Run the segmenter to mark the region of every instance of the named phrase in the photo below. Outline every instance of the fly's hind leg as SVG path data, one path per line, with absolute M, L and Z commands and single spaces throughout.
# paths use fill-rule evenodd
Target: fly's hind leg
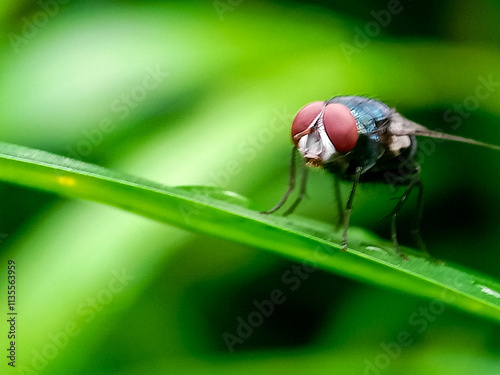
M 391 237 L 396 251 L 403 259 L 407 260 L 407 258 L 401 251 L 397 237 L 397 217 L 402 207 L 406 201 L 409 195 L 415 186 L 418 186 L 419 190 L 418 203 L 417 201 L 418 209 L 415 226 L 412 232 L 416 240 L 419 245 L 425 253 L 425 245 L 424 245 L 420 235 L 420 225 L 423 208 L 423 203 L 422 199 L 423 195 L 423 185 L 420 176 L 419 171 L 417 171 L 410 183 L 407 186 L 404 193 L 399 199 L 397 204 L 389 216 L 391 216 Z
M 422 180 L 418 179 L 417 185 L 419 189 L 417 201 L 417 217 L 416 215 L 414 226 L 412 230 L 412 234 L 417 244 L 420 249 L 425 255 L 429 256 L 429 253 L 427 252 L 425 243 L 422 238 L 420 228 L 421 228 L 421 224 L 423 213 L 423 185 Z

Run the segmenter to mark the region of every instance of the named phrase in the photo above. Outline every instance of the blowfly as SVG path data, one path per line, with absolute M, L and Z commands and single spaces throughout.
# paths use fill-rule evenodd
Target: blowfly
M 338 202 L 339 212 L 339 220 L 343 227 L 342 249 L 347 250 L 349 219 L 357 185 L 362 182 L 376 182 L 407 187 L 391 213 L 391 237 L 397 253 L 404 258 L 401 252 L 397 237 L 396 219 L 399 212 L 413 188 L 418 188 L 417 213 L 413 233 L 418 244 L 425 253 L 425 247 L 420 236 L 420 223 L 422 216 L 422 207 L 423 186 L 420 176 L 420 167 L 416 161 L 417 145 L 416 136 L 428 137 L 467 143 L 500 150 L 500 147 L 470 139 L 434 131 L 405 118 L 394 109 L 377 100 L 359 96 L 338 96 L 326 101 L 318 101 L 307 104 L 296 114 L 291 127 L 291 136 L 293 143 L 290 167 L 289 187 L 283 197 L 275 207 L 262 213 L 271 214 L 283 206 L 294 189 L 296 180 L 296 151 L 300 152 L 305 160 L 298 197 L 283 215 L 291 214 L 306 194 L 307 167 L 321 167 L 343 180 L 352 182 L 352 188 L 344 210 Z M 335 178 L 336 202 L 340 201 L 339 181 Z

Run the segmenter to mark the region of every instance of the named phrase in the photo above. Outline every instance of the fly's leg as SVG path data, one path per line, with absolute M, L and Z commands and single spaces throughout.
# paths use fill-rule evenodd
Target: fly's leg
M 269 210 L 265 211 L 260 212 L 264 214 L 269 214 L 273 213 L 283 206 L 286 202 L 289 196 L 293 191 L 295 187 L 296 179 L 296 151 L 297 149 L 293 146 L 291 154 L 290 168 L 289 179 L 289 185 L 287 190 L 282 198 L 275 207 Z
M 342 225 L 344 222 L 344 210 L 342 204 L 341 192 L 340 187 L 339 181 L 336 177 L 334 180 L 335 198 L 337 207 L 338 215 L 337 229 L 340 229 Z
M 419 205 L 417 217 L 417 225 L 419 224 L 421 215 L 422 207 L 422 196 L 423 192 L 422 183 L 418 172 L 413 179 L 406 188 L 405 192 L 400 198 L 397 204 L 391 213 L 391 236 L 396 252 L 400 256 L 405 260 L 408 258 L 402 253 L 397 238 L 397 216 L 408 197 L 411 192 L 415 186 L 419 186 L 419 194 L 418 205 Z M 414 235 L 420 237 L 419 229 L 417 229 Z
M 347 235 L 349 224 L 353 200 L 355 193 L 356 188 L 359 182 L 360 177 L 362 169 L 362 167 L 357 167 L 355 172 L 353 184 L 349 198 L 346 207 L 344 217 L 344 227 L 342 247 L 343 251 L 347 250 Z
M 399 245 L 397 238 L 397 227 L 396 223 L 397 219 L 397 213 L 393 213 L 392 215 L 391 224 L 391 235 L 392 239 L 396 252 L 399 256 L 405 260 L 407 260 L 407 258 L 402 252 Z
M 299 190 L 299 194 L 295 201 L 293 203 L 283 214 L 283 216 L 286 216 L 292 213 L 298 205 L 306 195 L 307 175 L 308 170 L 306 165 L 304 164 L 303 163 L 303 168 L 300 186 Z
M 417 202 L 417 214 L 414 226 L 412 233 L 416 242 L 420 249 L 423 253 L 429 256 L 429 254 L 426 249 L 426 246 L 421 236 L 420 230 L 423 213 L 423 182 L 419 179 L 417 183 L 418 189 L 419 187 L 419 192 Z

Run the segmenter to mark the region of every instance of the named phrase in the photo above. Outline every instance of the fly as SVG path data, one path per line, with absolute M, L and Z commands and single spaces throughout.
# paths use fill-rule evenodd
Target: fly
M 500 150 L 499 146 L 492 145 L 470 139 L 434 131 L 405 118 L 394 109 L 377 100 L 359 96 L 338 96 L 326 101 L 318 101 L 307 104 L 298 112 L 293 121 L 291 131 L 293 144 L 290 167 L 289 186 L 279 203 L 273 208 L 262 213 L 271 214 L 283 206 L 294 189 L 296 182 L 296 152 L 300 152 L 305 160 L 298 196 L 291 206 L 284 212 L 284 216 L 293 212 L 306 194 L 307 167 L 321 167 L 343 180 L 352 182 L 352 188 L 345 209 L 340 204 L 340 192 L 338 179 L 335 179 L 335 188 L 339 214 L 339 221 L 343 226 L 342 250 L 347 250 L 349 220 L 356 188 L 360 182 L 378 182 L 390 185 L 405 186 L 405 190 L 391 213 L 391 236 L 396 252 L 404 258 L 398 242 L 396 222 L 398 213 L 412 190 L 418 187 L 417 210 L 415 225 L 412 232 L 420 248 L 425 252 L 425 246 L 420 235 L 420 225 L 423 208 L 423 186 L 420 176 L 420 167 L 416 161 L 417 147 L 417 136 L 421 136 L 462 142 Z

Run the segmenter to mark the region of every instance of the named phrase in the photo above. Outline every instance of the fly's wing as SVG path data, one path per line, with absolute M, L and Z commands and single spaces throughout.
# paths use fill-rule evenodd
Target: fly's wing
M 409 136 L 411 135 L 428 137 L 460 142 L 486 147 L 491 149 L 500 150 L 500 146 L 493 145 L 467 138 L 462 137 L 439 132 L 431 130 L 423 126 L 405 118 L 395 111 L 393 111 L 389 116 L 389 121 L 379 128 L 378 130 L 396 136 Z

